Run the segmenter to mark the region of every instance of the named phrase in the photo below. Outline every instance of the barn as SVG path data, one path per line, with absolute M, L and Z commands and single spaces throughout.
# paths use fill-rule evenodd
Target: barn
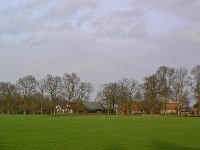
M 59 114 L 76 114 L 74 113 L 83 114 L 98 114 L 105 113 L 106 111 L 106 110 L 100 102 L 93 102 L 89 101 L 79 102 L 73 102 L 62 101 L 58 102 L 55 108 L 56 108 L 56 113 Z

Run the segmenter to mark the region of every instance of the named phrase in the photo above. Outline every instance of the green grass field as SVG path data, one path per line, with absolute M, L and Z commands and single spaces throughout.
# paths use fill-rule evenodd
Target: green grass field
M 17 116 L 0 115 L 0 149 L 3 150 L 76 150 L 157 150 L 200 150 L 200 118 L 179 117 L 143 116 L 134 117 L 130 116 L 129 117 L 125 116 L 25 116 L 21 115 Z

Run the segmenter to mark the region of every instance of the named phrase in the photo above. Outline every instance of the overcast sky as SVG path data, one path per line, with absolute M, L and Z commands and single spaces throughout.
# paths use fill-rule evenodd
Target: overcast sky
M 94 85 L 96 90 L 102 84 L 107 82 L 116 81 L 125 77 L 130 78 L 134 78 L 140 81 L 146 76 L 154 73 L 157 68 L 162 65 L 177 67 L 183 66 L 189 69 L 200 63 L 200 0 L 0 0 L 0 81 L 9 81 L 14 82 L 25 75 L 34 74 L 38 80 L 49 74 L 62 76 L 66 72 L 70 73 L 76 71 L 83 81 L 89 81 Z

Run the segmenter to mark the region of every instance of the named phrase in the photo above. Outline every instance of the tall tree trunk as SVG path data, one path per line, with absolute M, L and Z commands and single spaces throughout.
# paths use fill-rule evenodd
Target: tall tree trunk
M 200 97 L 199 95 L 198 101 L 199 105 L 198 110 L 198 115 L 200 115 Z
M 40 109 L 41 113 L 42 116 L 43 112 L 43 95 L 42 93 L 41 100 L 41 104 L 39 105 L 41 105 Z
M 112 113 L 113 115 L 115 110 L 115 105 L 113 101 L 113 105 L 112 108 L 113 106 Z
M 179 100 L 177 104 L 178 104 L 178 111 L 177 112 L 179 117 L 180 115 L 180 105 Z
M 167 98 L 165 96 L 165 103 L 164 101 L 165 109 L 165 115 L 167 115 Z
M 27 106 L 26 101 L 24 105 L 25 105 L 24 111 L 24 115 L 28 114 L 27 113 Z
M 109 103 L 107 99 L 107 112 L 108 116 L 110 112 L 109 106 Z
M 8 98 L 7 103 L 7 114 L 10 114 L 10 102 Z

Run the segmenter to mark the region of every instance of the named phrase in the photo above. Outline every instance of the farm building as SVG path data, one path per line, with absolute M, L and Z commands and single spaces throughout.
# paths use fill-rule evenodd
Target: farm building
M 168 103 L 162 105 L 161 114 L 178 114 L 178 111 L 179 107 L 180 107 L 178 102 L 173 101 L 169 101 Z
M 199 115 L 200 113 L 200 103 L 198 102 L 193 106 L 195 115 Z
M 162 105 L 161 114 L 175 114 L 184 115 L 193 114 L 194 112 L 192 108 L 191 108 L 187 105 L 182 105 L 182 107 L 179 103 L 179 102 L 174 101 L 170 101 L 166 104 L 164 104 Z
M 89 113 L 105 113 L 106 111 L 106 110 L 103 105 L 99 102 L 83 102 L 83 104 L 85 107 L 86 112 Z
M 95 114 L 104 113 L 106 112 L 106 110 L 100 102 L 74 102 L 60 101 L 56 106 L 56 113 L 59 114 L 73 114 L 77 113 L 84 114 L 91 113 Z
M 117 110 L 117 114 L 126 114 L 124 115 L 133 114 L 146 114 L 146 111 L 144 110 L 144 106 L 142 102 L 140 101 L 126 101 L 128 102 L 124 102 Z

